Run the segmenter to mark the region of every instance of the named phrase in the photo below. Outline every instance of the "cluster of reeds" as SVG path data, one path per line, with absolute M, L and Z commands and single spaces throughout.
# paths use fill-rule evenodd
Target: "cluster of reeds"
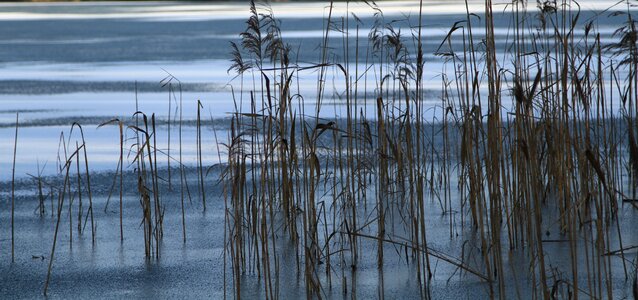
M 631 88 L 631 69 L 626 82 L 609 80 L 617 75 L 616 60 L 610 57 L 596 30 L 596 19 L 580 20 L 579 4 L 574 1 L 544 2 L 530 10 L 525 2 L 515 2 L 509 9 L 511 39 L 499 50 L 495 45 L 492 5 L 488 0 L 485 13 L 483 52 L 472 48 L 476 43 L 472 30 L 477 23 L 468 11 L 467 19 L 453 29 L 461 32 L 446 39 L 461 40 L 464 48 L 449 46 L 444 53 L 454 67 L 454 74 L 445 91 L 445 105 L 452 108 L 455 124 L 462 133 L 460 148 L 460 171 L 461 205 L 469 206 L 471 222 L 479 231 L 485 271 L 490 283 L 490 295 L 505 295 L 506 279 L 504 275 L 504 253 L 526 248 L 531 268 L 533 286 L 538 286 L 537 295 L 542 298 L 557 297 L 558 291 L 565 291 L 564 297 L 579 297 L 612 298 L 612 260 L 607 254 L 612 248 L 623 249 L 622 237 L 618 220 L 618 199 L 626 193 L 621 164 L 633 164 L 634 159 L 623 157 L 623 147 L 632 148 L 633 133 L 630 100 L 620 106 L 613 103 L 617 98 L 610 90 Z M 571 275 L 561 278 L 553 275 L 546 251 L 547 243 L 564 243 L 569 246 L 570 270 L 562 270 Z M 619 116 L 629 121 L 623 128 L 628 131 L 623 134 L 617 120 Z M 624 254 L 620 249 L 622 267 L 628 277 Z M 558 239 L 548 238 L 551 231 Z M 505 111 L 503 103 L 512 108 Z M 623 146 L 626 135 L 629 143 Z
M 44 213 L 44 197 L 42 189 L 43 183 L 51 186 L 51 192 L 47 197 L 51 198 L 51 212 L 57 211 L 57 217 L 47 276 L 44 288 L 44 294 L 46 295 L 50 281 L 60 223 L 62 217 L 65 200 L 68 200 L 69 240 L 69 247 L 73 246 L 73 224 L 74 214 L 73 209 L 77 206 L 77 232 L 81 235 L 90 220 L 92 242 L 95 244 L 96 226 L 94 219 L 89 164 L 84 136 L 84 131 L 81 125 L 77 123 L 73 123 L 66 140 L 64 132 L 61 133 L 57 160 L 58 172 L 63 180 L 57 184 L 44 182 L 41 176 L 41 170 L 38 165 L 38 176 L 33 176 L 38 184 L 39 202 L 38 209 L 42 217 Z M 134 141 L 130 146 L 130 151 L 132 155 L 131 164 L 135 167 L 136 183 L 142 214 L 141 226 L 143 230 L 145 257 L 150 258 L 160 258 L 160 242 L 163 236 L 163 222 L 165 209 L 160 197 L 160 178 L 158 174 L 157 155 L 158 150 L 157 145 L 155 115 L 151 115 L 150 124 L 146 114 L 138 111 L 133 115 L 136 125 L 130 125 L 126 127 L 134 134 Z M 116 171 L 106 204 L 105 212 L 117 181 L 119 178 L 119 211 L 120 239 L 124 242 L 123 214 L 124 188 L 125 142 L 125 123 L 118 119 L 113 119 L 99 125 L 97 128 L 111 124 L 117 124 L 119 131 L 119 157 Z M 74 131 L 79 131 L 79 136 L 75 142 L 75 149 L 69 148 Z M 73 189 L 72 169 L 75 164 L 76 170 L 76 179 L 77 187 Z M 88 197 L 88 208 L 83 209 L 82 196 L 84 192 Z M 58 194 L 57 209 L 53 204 L 54 190 Z M 84 171 L 80 166 L 83 157 Z M 16 141 L 18 127 L 16 123 Z M 73 204 L 77 197 L 77 205 Z M 141 125 L 138 119 L 141 115 Z
M 145 253 L 146 257 L 160 257 L 159 245 L 163 235 L 163 230 L 164 206 L 162 205 L 160 197 L 159 180 L 157 165 L 157 146 L 155 122 L 155 115 L 151 115 L 150 130 L 148 118 L 144 113 L 137 111 L 134 116 L 141 115 L 143 127 L 137 126 L 129 126 L 136 134 L 137 143 L 131 147 L 137 148 L 133 161 L 137 167 L 137 187 L 140 197 L 140 204 L 142 208 L 143 216 L 142 224 L 144 229 Z
M 317 64 L 304 66 L 291 63 L 291 47 L 282 42 L 279 26 L 268 7 L 260 7 L 251 1 L 251 15 L 240 46 L 232 44 L 234 57 L 232 69 L 238 72 L 240 94 L 232 121 L 228 146 L 229 160 L 225 176 L 227 184 L 229 248 L 236 295 L 240 296 L 240 275 L 248 270 L 255 271 L 264 281 L 265 295 L 278 297 L 279 260 L 276 239 L 281 229 L 290 237 L 297 254 L 297 268 L 303 270 L 308 296 L 322 296 L 324 287 L 331 286 L 334 263 L 340 266 L 343 292 L 348 293 L 345 273 L 348 268 L 356 270 L 360 250 L 359 239 L 377 240 L 378 265 L 382 270 L 384 262 L 384 245 L 391 244 L 404 248 L 414 260 L 423 295 L 427 295 L 427 282 L 431 275 L 427 242 L 424 206 L 427 168 L 425 162 L 431 160 L 424 134 L 425 124 L 422 101 L 423 53 L 419 45 L 415 61 L 400 32 L 385 21 L 382 11 L 372 3 L 376 19 L 365 55 L 360 53 L 358 31 L 355 49 L 350 49 L 349 22 L 361 23 L 355 15 L 336 22 L 331 19 L 333 5 L 329 6 L 321 57 Z M 317 72 L 316 104 L 313 112 L 306 112 L 303 95 L 294 92 L 296 76 L 303 72 Z M 346 117 L 327 120 L 321 117 L 323 101 L 343 101 Z M 342 40 L 343 61 L 329 61 L 329 37 L 332 33 Z M 375 100 L 367 99 L 366 79 L 376 77 Z M 396 218 L 403 218 L 403 228 L 387 230 L 385 225 Z M 345 85 L 328 90 L 325 83 L 336 77 Z M 365 108 L 371 102 L 376 105 L 376 115 L 368 116 Z M 409 234 L 407 239 L 395 240 L 389 231 Z M 466 269 L 470 268 L 444 255 L 438 255 L 447 261 Z M 358 67 L 360 57 L 366 57 L 365 72 Z M 253 78 L 252 85 L 244 86 L 244 77 Z M 319 272 L 323 268 L 327 282 L 322 282 Z M 420 41 L 420 30 L 413 32 L 416 40 Z M 382 284 L 378 295 L 383 296 Z
M 66 139 L 63 131 L 60 136 L 60 142 L 58 152 L 58 173 L 63 176 L 62 185 L 54 186 L 58 196 L 57 208 L 55 208 L 57 219 L 53 237 L 53 243 L 49 259 L 48 270 L 44 288 L 44 294 L 46 295 L 51 275 L 60 224 L 65 200 L 68 199 L 69 233 L 69 247 L 73 247 L 73 217 L 74 199 L 78 197 L 77 212 L 77 231 L 79 235 L 83 234 L 86 226 L 90 220 L 91 237 L 92 243 L 95 243 L 96 229 L 93 213 L 93 205 L 89 167 L 89 163 L 87 154 L 83 128 L 77 123 L 73 123 Z M 75 161 L 77 185 L 73 190 L 73 179 L 70 175 Z M 82 195 L 84 192 L 88 197 L 89 203 L 85 212 L 82 205 Z M 71 139 L 75 130 L 80 132 L 80 136 L 75 138 L 75 149 L 71 148 Z M 43 202 L 41 188 L 41 179 L 38 180 L 40 199 L 40 210 L 42 213 L 43 207 Z M 80 166 L 80 162 L 83 157 L 84 163 L 84 179 L 82 176 L 82 170 Z M 53 190 L 50 195 L 51 201 L 53 201 Z M 54 212 L 53 202 L 50 212 Z M 84 221 L 82 217 L 84 214 Z
M 526 1 L 513 1 L 502 14 L 494 12 L 492 1 L 486 0 L 481 17 L 467 10 L 466 18 L 455 23 L 435 54 L 443 63 L 440 105 L 428 105 L 424 82 L 424 57 L 421 14 L 415 19 L 386 20 L 380 7 L 368 1 L 375 20 L 367 40 L 358 36 L 362 20 L 346 11 L 342 17 L 333 19 L 333 3 L 328 4 L 320 60 L 313 64 L 294 63 L 291 47 L 282 40 L 279 24 L 268 6 L 250 2 L 251 15 L 239 44 L 231 43 L 238 85 L 228 144 L 228 165 L 224 174 L 228 247 L 235 297 L 240 298 L 243 273 L 256 273 L 268 298 L 280 297 L 281 234 L 287 236 L 296 253 L 297 268 L 303 276 L 308 297 L 323 297 L 332 286 L 333 274 L 341 274 L 338 284 L 346 294 L 355 290 L 354 274 L 363 241 L 375 241 L 381 281 L 378 296 L 383 297 L 384 248 L 397 247 L 414 268 L 422 297 L 429 297 L 432 259 L 444 261 L 486 282 L 490 296 L 504 298 L 517 292 L 523 283 L 508 277 L 507 257 L 519 252 L 526 255 L 531 283 L 525 290 L 536 298 L 579 297 L 613 298 L 613 255 L 619 254 L 626 278 L 631 274 L 625 259 L 618 213 L 620 198 L 633 204 L 638 170 L 638 146 L 634 132 L 638 77 L 635 23 L 627 12 L 627 23 L 615 35 L 621 41 L 605 46 L 596 30 L 597 18 L 582 20 L 577 1 L 545 1 L 530 9 Z M 437 200 L 449 223 L 450 238 L 466 238 L 474 250 L 459 256 L 436 251 L 428 245 L 426 205 Z M 569 270 L 558 269 L 547 261 L 547 243 L 563 243 L 569 247 Z M 316 95 L 300 95 L 298 77 L 316 72 Z M 494 32 L 497 18 L 511 18 L 506 40 Z M 332 101 L 338 114 L 327 118 L 322 112 Z M 311 98 L 315 108 L 304 103 Z M 407 34 L 396 27 L 407 26 Z

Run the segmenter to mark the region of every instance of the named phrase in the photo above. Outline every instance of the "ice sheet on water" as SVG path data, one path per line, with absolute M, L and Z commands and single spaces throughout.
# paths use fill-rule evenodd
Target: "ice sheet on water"
M 56 19 L 61 20 L 94 19 L 133 19 L 145 21 L 190 21 L 236 19 L 245 19 L 249 13 L 247 4 L 242 2 L 217 4 L 201 4 L 157 3 L 150 2 L 146 3 L 104 3 L 99 5 L 73 4 L 45 4 L 26 6 L 22 4 L 0 4 L 0 20 L 37 20 Z M 308 2 L 306 3 L 276 3 L 271 6 L 278 18 L 320 18 L 328 15 L 328 5 L 324 2 Z M 448 1 L 425 0 L 423 14 L 428 15 L 453 14 L 462 14 L 466 12 L 465 1 L 456 0 Z M 399 16 L 409 14 L 416 15 L 419 11 L 419 1 L 378 1 L 378 5 L 386 16 Z M 349 4 L 336 2 L 333 11 L 334 15 L 345 14 L 347 4 L 349 12 L 362 16 L 373 14 L 372 9 L 362 2 L 358 3 L 354 2 Z M 617 10 L 626 10 L 627 6 L 619 5 L 614 6 L 615 1 L 580 0 L 580 7 L 585 10 L 604 10 L 610 8 Z M 470 0 L 466 9 L 473 13 L 483 13 L 484 9 L 482 0 Z M 495 10 L 501 10 L 506 8 L 506 4 L 511 4 L 511 1 L 494 1 Z M 529 10 L 535 10 L 537 5 L 529 5 Z

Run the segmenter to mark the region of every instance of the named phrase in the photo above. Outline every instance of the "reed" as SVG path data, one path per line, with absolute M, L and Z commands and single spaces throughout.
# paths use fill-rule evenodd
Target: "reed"
M 166 156 L 167 156 L 168 181 L 169 191 L 172 191 L 171 168 L 171 153 L 170 149 L 171 145 L 171 130 L 172 102 L 171 100 L 175 97 L 175 93 L 173 87 L 173 80 L 180 82 L 173 75 L 167 72 L 167 76 L 160 81 L 161 87 L 168 87 L 168 109 L 167 132 L 167 152 Z
M 36 160 L 37 176 L 28 173 L 27 175 L 32 178 L 35 182 L 37 186 L 36 190 L 38 199 L 38 206 L 36 209 L 40 217 L 44 217 L 46 213 L 46 206 L 45 202 L 49 194 L 45 196 L 44 189 L 44 185 L 48 185 L 43 179 L 42 173 L 46 166 L 46 164 L 43 165 L 41 169 L 39 161 L 40 160 Z
M 406 261 L 414 264 L 422 298 L 430 298 L 431 256 L 444 261 L 485 281 L 490 298 L 502 298 L 512 293 L 505 258 L 525 248 L 536 298 L 549 298 L 563 288 L 572 296 L 612 297 L 611 260 L 602 258 L 616 239 L 622 246 L 617 200 L 626 191 L 617 171 L 624 160 L 632 170 L 635 145 L 633 92 L 636 50 L 632 42 L 633 23 L 624 27 L 623 43 L 605 49 L 592 19 L 582 22 L 576 1 L 542 2 L 535 11 L 525 3 L 516 1 L 507 7 L 511 36 L 503 46 L 494 24 L 502 23 L 490 0 L 486 0 L 480 17 L 470 11 L 467 1 L 465 18 L 454 24 L 435 54 L 443 62 L 440 105 L 428 109 L 425 105 L 424 71 L 426 67 L 422 29 L 423 2 L 419 3 L 418 25 L 405 34 L 395 27 L 411 19 L 387 21 L 381 8 L 375 2 L 366 2 L 374 15 L 365 53 L 360 54 L 359 27 L 361 20 L 355 15 L 333 20 L 333 2 L 326 6 L 326 19 L 317 64 L 290 64 L 291 53 L 281 37 L 277 21 L 269 6 L 250 2 L 251 14 L 240 45 L 232 43 L 232 68 L 238 76 L 240 94 L 250 95 L 250 99 L 240 99 L 232 119 L 228 148 L 229 160 L 223 177 L 230 192 L 226 197 L 228 242 L 237 298 L 240 294 L 239 277 L 247 264 L 257 270 L 265 293 L 276 298 L 277 272 L 271 273 L 270 265 L 278 262 L 275 245 L 265 238 L 281 220 L 285 233 L 300 251 L 308 298 L 319 296 L 326 285 L 332 287 L 333 254 L 338 253 L 344 292 L 348 292 L 343 266 L 349 265 L 355 273 L 361 239 L 376 242 L 376 262 L 380 272 L 379 298 L 384 296 L 383 271 L 387 246 L 403 247 Z M 426 204 L 437 200 L 448 224 L 450 239 L 467 238 L 476 255 L 445 259 L 428 245 Z M 557 279 L 547 262 L 546 235 L 553 229 L 563 236 L 569 248 L 569 278 Z M 311 105 L 304 102 L 306 95 L 290 95 L 300 73 L 316 71 L 316 94 Z M 616 119 L 609 109 L 613 99 L 608 89 L 620 91 L 629 139 L 626 144 L 619 139 Z M 626 54 L 621 67 L 605 59 L 604 49 Z M 336 115 L 325 117 L 326 99 L 340 99 L 344 106 L 332 105 Z M 375 200 L 372 218 L 360 213 L 370 194 Z M 630 151 L 628 161 L 617 153 L 624 143 Z M 328 42 L 334 33 L 341 37 L 338 47 Z M 366 80 L 374 77 L 374 90 L 369 92 Z M 607 70 L 615 80 L 611 84 L 603 79 Z M 318 274 L 321 267 L 327 274 L 320 280 Z M 351 21 L 357 24 L 353 35 L 349 26 Z M 376 101 L 366 101 L 370 93 Z M 366 116 L 369 106 L 374 115 Z M 305 115 L 307 106 L 314 112 Z
M 59 192 L 57 211 L 57 219 L 53 237 L 53 242 L 51 252 L 49 259 L 48 269 L 43 292 L 44 296 L 47 296 L 47 293 L 51 275 L 54 258 L 55 251 L 60 222 L 62 215 L 62 209 L 64 204 L 64 200 L 66 196 L 66 187 L 69 182 L 70 178 L 70 170 L 73 158 L 79 156 L 79 149 L 75 149 L 77 150 L 71 154 L 64 164 L 60 166 L 62 171 L 63 169 L 65 175 L 63 181 L 62 189 L 60 193 Z
M 120 236 L 120 240 L 123 241 L 124 240 L 123 227 L 123 179 L 124 157 L 124 123 L 118 119 L 113 119 L 106 122 L 99 124 L 97 128 L 100 128 L 107 125 L 112 124 L 117 124 L 119 129 L 119 154 L 118 163 L 116 169 L 116 175 L 113 179 L 113 183 L 109 192 L 105 206 L 104 212 L 106 212 L 113 191 L 117 180 L 119 177 L 119 214 Z M 119 175 L 117 172 L 119 168 Z
M 149 131 L 148 117 L 145 113 L 137 111 L 134 116 L 142 115 L 143 128 L 135 126 L 129 126 L 137 135 L 142 134 L 141 145 L 138 146 L 138 151 L 135 155 L 134 161 L 138 163 L 138 191 L 140 195 L 140 203 L 142 208 L 145 246 L 145 254 L 147 258 L 160 258 L 159 244 L 163 235 L 163 228 L 164 208 L 161 202 L 159 192 L 159 177 L 157 173 L 157 153 L 155 129 L 155 116 L 151 114 L 151 126 Z M 147 177 L 150 177 L 150 188 L 147 182 Z M 148 166 L 146 163 L 146 158 L 148 161 Z
M 123 163 L 124 165 L 123 156 L 124 145 L 123 124 L 121 121 L 118 121 L 119 132 L 120 136 L 120 149 L 119 164 L 120 172 L 119 176 L 120 180 L 119 197 L 120 197 L 119 201 L 120 233 L 120 238 L 122 242 L 124 240 L 123 227 Z
M 89 165 L 87 152 L 86 147 L 86 141 L 84 137 L 84 131 L 82 127 L 78 122 L 74 122 L 71 127 L 69 138 L 70 138 L 73 132 L 74 128 L 78 128 L 80 135 L 82 143 L 82 147 L 84 160 L 84 164 L 86 176 L 86 186 L 89 202 L 89 206 L 87 210 L 87 214 L 83 224 L 83 229 L 86 225 L 89 218 L 90 219 L 91 229 L 91 233 L 92 243 L 95 244 L 96 227 L 94 219 L 93 210 L 93 200 L 91 186 Z M 81 192 L 79 184 L 78 186 L 78 193 L 81 200 Z M 78 159 L 78 175 L 79 173 L 79 156 Z M 80 182 L 78 178 L 78 184 Z
M 182 95 L 182 84 L 180 80 L 166 70 L 167 76 L 160 81 L 161 87 L 168 87 L 168 98 L 167 147 L 166 156 L 167 160 L 168 182 L 169 192 L 173 190 L 172 181 L 172 177 L 171 160 L 175 159 L 171 155 L 171 118 L 175 123 L 179 112 L 178 131 L 179 155 L 178 159 L 180 179 L 180 194 L 182 221 L 182 232 L 183 242 L 186 243 L 186 226 L 184 202 L 185 195 L 188 195 L 190 202 L 190 192 L 187 181 L 183 162 L 182 149 L 183 102 Z M 201 155 L 201 144 L 198 140 L 201 138 L 200 123 L 200 110 L 201 104 L 198 100 L 197 138 L 198 143 L 197 152 L 198 161 Z M 200 192 L 205 209 L 205 196 L 201 191 L 203 184 L 203 176 L 200 176 L 198 191 Z M 174 112 L 171 108 L 174 101 L 176 105 Z M 201 170 L 201 165 L 198 163 L 198 170 Z M 179 93 L 179 101 L 177 98 L 177 93 Z
M 12 264 L 15 260 L 15 252 L 14 248 L 15 242 L 15 230 L 14 226 L 15 204 L 15 166 L 16 162 L 18 137 L 19 117 L 19 113 L 16 113 L 15 135 L 14 140 L 14 148 L 13 155 L 12 172 L 11 195 L 11 258 Z
M 77 221 L 77 225 L 78 235 L 82 235 L 82 186 L 81 182 L 80 165 L 80 160 L 78 159 L 76 160 L 77 182 L 78 206 Z M 76 142 L 76 152 L 79 152 L 79 145 L 77 141 Z
M 197 112 L 196 127 L 197 161 L 197 167 L 199 179 L 199 188 L 200 196 L 202 200 L 203 208 L 204 212 L 206 209 L 206 198 L 205 194 L 204 173 L 202 163 L 202 144 L 201 121 L 201 109 L 203 106 L 199 99 L 197 102 Z

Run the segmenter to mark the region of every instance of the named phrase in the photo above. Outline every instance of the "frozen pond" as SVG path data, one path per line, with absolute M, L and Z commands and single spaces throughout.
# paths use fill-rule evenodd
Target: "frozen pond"
M 55 181 L 61 157 L 74 150 L 76 141 L 81 142 L 77 126 L 69 137 L 73 122 L 79 122 L 84 132 L 94 187 L 98 241 L 92 245 L 90 229 L 79 235 L 66 219 L 61 226 L 50 291 L 53 298 L 220 298 L 232 295 L 231 272 L 224 277 L 224 190 L 216 183 L 221 170 L 211 166 L 228 161 L 222 143 L 229 143 L 230 118 L 239 106 L 244 113 L 250 110 L 251 84 L 262 77 L 254 72 L 238 77 L 231 68 L 231 42 L 239 43 L 249 15 L 248 4 L 239 1 L 209 4 L 160 2 L 16 4 L 0 3 L 0 238 L 0 298 L 32 298 L 41 296 L 55 222 L 52 205 L 42 218 L 36 215 L 37 199 L 33 175 L 41 174 L 49 181 Z M 281 27 L 281 36 L 294 50 L 293 65 L 302 67 L 295 75 L 294 93 L 305 96 L 304 101 L 294 102 L 295 110 L 312 112 L 317 102 L 318 63 L 322 60 L 321 46 L 326 39 L 332 59 L 348 58 L 350 73 L 361 74 L 357 79 L 362 90 L 356 113 L 375 119 L 376 100 L 374 94 L 381 72 L 369 67 L 373 58 L 342 51 L 343 45 L 370 54 L 368 36 L 375 21 L 374 10 L 363 3 L 336 3 L 332 13 L 324 2 L 274 3 L 271 8 Z M 188 241 L 183 244 L 179 189 L 160 188 L 166 204 L 165 232 L 161 259 L 152 262 L 144 259 L 140 206 L 133 164 L 134 131 L 125 129 L 125 169 L 128 184 L 124 193 L 124 241 L 120 241 L 117 206 L 119 199 L 115 193 L 104 211 L 121 150 L 117 125 L 97 126 L 114 118 L 134 126 L 136 110 L 155 117 L 159 168 L 163 181 L 170 160 L 175 173 L 179 148 L 193 197 L 186 204 Z M 443 48 L 458 51 L 465 46 L 458 38 L 442 45 L 454 22 L 466 20 L 466 9 L 478 19 L 484 18 L 483 1 L 441 1 L 425 0 L 423 15 L 424 87 L 424 119 L 436 124 L 446 107 L 442 103 L 442 78 L 455 75 L 448 58 L 439 52 Z M 378 285 L 384 285 L 386 298 L 421 298 L 413 264 L 405 265 L 398 247 L 388 244 L 384 273 L 377 271 L 374 241 L 361 243 L 362 256 L 358 271 L 341 273 L 354 295 L 343 295 L 339 288 L 323 290 L 326 298 L 378 297 Z M 431 247 L 455 257 L 466 255 L 465 241 L 478 239 L 475 231 L 442 213 L 443 207 L 432 199 L 425 204 Z M 431 294 L 434 299 L 486 298 L 489 291 L 484 283 L 442 260 L 436 260 Z M 584 24 L 593 20 L 602 45 L 618 40 L 614 33 L 624 19 L 614 13 L 628 8 L 603 1 L 584 0 L 580 1 L 581 15 L 572 36 L 577 40 L 585 38 Z M 338 66 L 330 65 L 326 79 L 327 91 L 319 117 L 345 119 L 348 107 L 343 99 L 345 81 Z M 296 273 L 293 249 L 284 237 L 274 245 L 281 248 L 281 298 L 305 298 L 304 280 Z M 397 20 L 395 29 L 408 37 L 414 33 L 419 9 L 418 1 L 378 1 L 386 22 Z M 9 202 L 16 113 L 20 113 L 15 175 L 18 180 L 16 263 L 10 263 Z M 505 297 L 526 297 L 533 278 L 521 271 L 528 267 L 524 252 L 506 256 L 507 276 L 518 277 L 508 285 Z M 197 188 L 197 126 L 198 100 L 201 104 L 203 166 L 211 167 L 206 190 L 210 200 L 208 210 L 203 212 Z M 505 0 L 495 4 L 495 44 L 499 50 L 512 43 L 511 14 Z M 554 223 L 547 228 L 548 267 L 567 268 L 569 247 L 553 240 L 558 230 Z M 610 275 L 619 279 L 609 285 L 615 297 L 629 297 L 631 293 L 618 258 L 610 264 Z M 250 269 L 241 279 L 245 298 L 264 298 L 261 279 Z M 629 229 L 637 217 L 633 210 L 624 212 L 619 227 Z M 325 37 L 325 17 L 341 22 Z M 625 247 L 638 243 L 634 237 L 623 230 Z M 513 107 L 510 95 L 503 95 L 504 112 Z M 477 26 L 475 40 L 484 39 L 485 26 Z M 605 106 L 613 112 L 620 110 L 620 100 Z M 360 215 L 373 214 L 370 208 L 356 207 Z M 510 68 L 513 60 L 507 56 L 500 67 Z M 476 85 L 484 99 L 486 81 Z M 617 98 L 617 92 L 610 88 L 602 94 Z M 615 79 L 604 77 L 600 81 L 611 85 Z M 615 250 L 618 240 L 612 237 L 609 242 Z M 329 270 L 321 269 L 323 282 Z M 173 183 L 181 179 L 173 173 Z M 77 210 L 77 203 L 68 206 Z

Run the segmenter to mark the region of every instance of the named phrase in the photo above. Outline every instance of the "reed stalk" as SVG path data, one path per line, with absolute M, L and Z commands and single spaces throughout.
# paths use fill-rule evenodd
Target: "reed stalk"
M 12 172 L 11 195 L 11 259 L 12 263 L 15 262 L 15 230 L 14 226 L 15 210 L 15 168 L 16 162 L 18 137 L 19 117 L 19 113 L 16 113 L 16 120 L 14 142 L 13 160 L 12 167 Z

